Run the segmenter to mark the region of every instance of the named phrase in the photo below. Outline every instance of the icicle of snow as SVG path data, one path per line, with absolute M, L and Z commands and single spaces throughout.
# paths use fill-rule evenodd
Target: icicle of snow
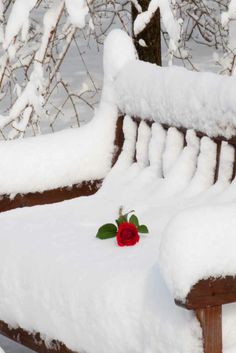
M 166 136 L 166 131 L 161 125 L 157 123 L 153 123 L 152 128 L 152 134 L 149 146 L 149 155 L 150 165 L 154 170 L 155 168 L 156 176 L 161 177 L 163 173 L 162 170 L 162 157 L 165 146 Z
M 216 144 L 211 139 L 207 137 L 202 137 L 200 144 L 200 153 L 198 158 L 197 169 L 195 174 L 188 188 L 187 195 L 189 196 L 193 196 L 201 192 L 206 190 L 213 185 L 214 181 L 215 170 L 216 162 Z
M 88 15 L 89 9 L 86 1 L 84 0 L 65 0 L 66 6 L 70 19 L 71 23 L 75 26 L 79 28 L 83 28 L 85 26 L 86 16 Z
M 175 189 L 175 191 L 180 191 L 186 188 L 191 180 L 196 171 L 198 155 L 199 154 L 200 142 L 194 130 L 188 130 L 186 134 L 186 145 L 183 149 L 177 161 L 176 161 L 168 174 L 168 182 L 166 188 L 173 193 Z
M 178 158 L 182 150 L 183 150 L 184 140 L 183 134 L 176 129 L 171 127 L 170 129 L 169 127 L 167 134 L 165 150 L 163 154 L 163 173 L 165 177 L 166 177 L 171 170 Z
M 38 0 L 16 0 L 13 6 L 7 23 L 5 35 L 5 39 L 3 44 L 3 48 L 6 50 L 9 46 L 14 37 L 24 28 L 23 32 L 23 36 L 25 39 L 26 35 L 26 29 L 25 24 L 28 20 L 29 14 L 30 12 L 34 7 L 37 1 Z
M 221 147 L 220 160 L 218 178 L 218 182 L 225 182 L 227 183 L 231 181 L 232 176 L 233 172 L 234 156 L 234 150 L 233 146 L 223 141 Z
M 149 143 L 151 135 L 151 130 L 147 124 L 143 121 L 141 121 L 141 122 L 138 129 L 138 136 L 136 148 L 136 153 L 137 163 L 142 167 L 146 167 L 149 163 Z

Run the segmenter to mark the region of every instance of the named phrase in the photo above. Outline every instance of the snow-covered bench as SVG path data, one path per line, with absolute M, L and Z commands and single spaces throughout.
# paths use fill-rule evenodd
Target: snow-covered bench
M 199 323 L 194 314 L 195 310 L 203 328 L 206 353 L 221 353 L 221 305 L 236 301 L 235 288 L 234 230 L 235 171 L 235 142 L 236 110 L 233 89 L 236 85 L 235 78 L 221 78 L 216 75 L 190 73 L 180 68 L 163 69 L 138 61 L 130 39 L 122 31 L 114 31 L 105 42 L 105 81 L 101 103 L 92 122 L 81 129 L 20 141 L 2 142 L 0 148 L 0 181 L 1 194 L 21 194 L 21 206 L 30 205 L 23 200 L 31 195 L 36 204 L 55 202 L 67 197 L 51 198 L 52 193 L 61 192 L 60 188 L 103 180 L 101 188 L 93 195 L 54 204 L 14 210 L 0 214 L 0 319 L 0 332 L 40 352 L 135 353 L 203 353 L 202 334 Z M 133 247 L 119 249 L 112 238 L 103 242 L 94 237 L 99 226 L 116 218 L 121 204 L 127 211 L 134 209 L 142 221 L 148 225 L 150 234 Z M 232 304 L 223 311 L 223 331 L 224 353 L 235 353 L 236 306 Z M 174 300 L 180 305 L 192 310 L 188 311 L 175 305 Z M 124 116 L 117 120 L 119 112 Z M 48 197 L 42 201 L 46 191 Z

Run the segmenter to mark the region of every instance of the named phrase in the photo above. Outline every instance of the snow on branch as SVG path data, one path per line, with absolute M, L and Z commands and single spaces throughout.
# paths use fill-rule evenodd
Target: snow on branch
M 82 0 L 79 1 L 75 0 L 65 0 L 67 11 L 68 11 L 70 20 L 73 25 L 79 28 L 84 28 L 86 19 L 87 14 L 88 16 L 89 10 L 87 2 L 88 1 Z
M 5 39 L 3 45 L 4 50 L 5 49 L 9 49 L 8 48 L 13 40 L 18 34 L 21 30 L 22 36 L 22 40 L 26 40 L 27 35 L 29 27 L 29 14 L 36 4 L 37 0 L 16 0 L 12 8 L 7 24 L 5 34 Z
M 230 20 L 236 20 L 236 0 L 231 0 L 228 6 L 228 11 L 223 12 L 221 16 L 221 20 L 222 24 L 224 27 L 228 24 Z
M 66 126 L 80 126 L 80 119 L 86 120 L 90 118 L 94 108 L 99 99 L 101 80 L 100 75 L 96 76 L 90 72 L 91 64 L 86 62 L 92 51 L 102 52 L 101 47 L 106 35 L 113 25 L 114 21 L 118 22 L 122 28 L 129 28 L 129 3 L 122 0 L 109 0 L 105 2 L 101 0 L 18 0 L 0 0 L 0 134 L 0 138 L 11 139 L 40 133 L 42 128 L 46 131 L 51 130 L 53 131 Z M 83 114 L 87 113 L 88 118 L 81 118 L 80 110 Z

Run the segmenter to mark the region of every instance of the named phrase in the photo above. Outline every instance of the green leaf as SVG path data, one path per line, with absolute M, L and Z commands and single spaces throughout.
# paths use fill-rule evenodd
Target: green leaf
M 96 235 L 97 238 L 102 239 L 102 240 L 111 238 L 115 237 L 117 232 L 117 227 L 113 224 L 109 223 L 100 227 Z
M 127 215 L 123 215 L 119 217 L 116 221 L 118 228 L 120 224 L 129 221 L 127 219 Z
M 146 225 L 141 225 L 139 226 L 138 227 L 138 232 L 141 233 L 149 233 L 149 231 Z
M 139 221 L 136 215 L 132 215 L 129 220 L 129 224 L 130 223 L 134 224 L 138 229 L 139 225 Z

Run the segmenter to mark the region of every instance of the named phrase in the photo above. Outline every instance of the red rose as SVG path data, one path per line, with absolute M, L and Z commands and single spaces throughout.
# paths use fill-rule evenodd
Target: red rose
M 137 227 L 133 224 L 132 223 L 124 222 L 119 225 L 118 230 L 116 236 L 118 245 L 121 246 L 132 246 L 136 244 L 139 240 L 140 238 L 139 236 Z

